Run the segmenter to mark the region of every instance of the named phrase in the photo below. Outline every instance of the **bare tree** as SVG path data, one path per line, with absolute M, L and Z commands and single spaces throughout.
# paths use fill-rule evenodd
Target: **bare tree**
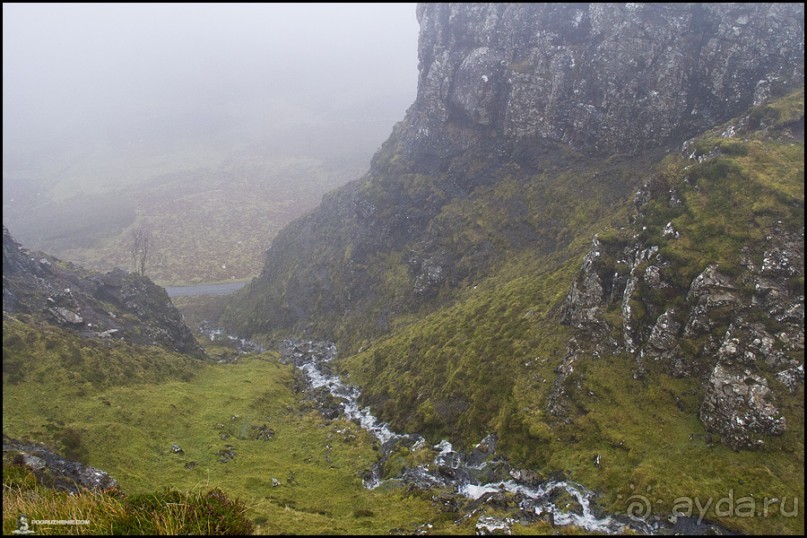
M 135 273 L 141 276 L 145 276 L 146 266 L 147 261 L 151 244 L 151 233 L 145 227 L 141 226 L 132 231 L 131 251 L 132 263 Z

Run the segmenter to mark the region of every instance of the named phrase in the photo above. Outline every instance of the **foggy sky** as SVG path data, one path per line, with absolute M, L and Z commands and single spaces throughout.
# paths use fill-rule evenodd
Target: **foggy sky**
M 408 102 L 401 105 L 401 120 L 406 106 L 414 100 L 417 80 L 417 23 L 413 4 L 3 4 L 3 126 L 4 166 L 8 152 L 97 139 L 152 119 L 168 118 L 186 113 L 202 116 L 238 102 L 275 96 L 306 106 L 333 107 L 406 93 Z

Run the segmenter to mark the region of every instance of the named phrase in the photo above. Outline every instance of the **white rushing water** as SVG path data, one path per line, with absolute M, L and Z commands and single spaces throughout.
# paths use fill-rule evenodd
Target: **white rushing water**
M 592 493 L 580 485 L 561 480 L 548 481 L 538 486 L 528 486 L 512 480 L 481 484 L 456 480 L 448 480 L 423 466 L 414 469 L 423 482 L 439 485 L 452 485 L 457 493 L 472 499 L 477 499 L 486 494 L 507 491 L 521 496 L 521 508 L 539 515 L 551 512 L 555 526 L 574 525 L 596 533 L 623 533 L 626 525 L 608 516 L 597 516 L 592 512 L 591 503 Z M 390 446 L 390 441 L 400 440 L 406 436 L 392 431 L 386 423 L 380 421 L 373 415 L 368 407 L 360 408 L 358 402 L 361 394 L 359 389 L 344 384 L 337 375 L 331 373 L 328 365 L 336 356 L 335 345 L 309 342 L 288 342 L 296 351 L 291 354 L 295 365 L 302 370 L 311 386 L 315 388 L 325 387 L 333 397 L 339 400 L 346 418 L 357 422 L 384 445 Z M 487 462 L 471 466 L 465 463 L 461 454 L 457 453 L 449 441 L 444 440 L 432 447 L 436 454 L 434 461 L 436 467 L 459 469 L 463 466 L 474 469 L 481 469 Z M 550 500 L 557 497 L 556 490 L 562 490 L 577 503 L 576 510 L 572 511 L 556 505 Z M 382 483 L 379 477 L 364 481 L 367 487 L 373 489 Z M 421 439 L 416 446 L 423 444 Z
M 476 499 L 489 492 L 506 491 L 520 494 L 531 503 L 522 502 L 522 508 L 529 508 L 537 514 L 551 512 L 554 516 L 554 525 L 573 525 L 584 528 L 590 531 L 604 533 L 619 532 L 625 525 L 607 516 L 597 517 L 591 512 L 590 499 L 591 493 L 580 486 L 566 481 L 556 481 L 552 480 L 537 487 L 529 487 L 513 481 L 505 481 L 480 485 L 472 484 L 459 485 L 458 492 L 470 498 Z M 581 514 L 564 511 L 553 503 L 547 500 L 552 492 L 557 489 L 564 490 L 575 499 L 581 508 Z

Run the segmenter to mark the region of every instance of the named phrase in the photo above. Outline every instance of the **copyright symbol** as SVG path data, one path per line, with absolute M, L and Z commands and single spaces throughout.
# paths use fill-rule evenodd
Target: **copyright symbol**
M 651 512 L 651 503 L 647 498 L 641 495 L 633 495 L 627 499 L 627 506 L 626 511 L 628 516 L 643 519 L 649 516 Z

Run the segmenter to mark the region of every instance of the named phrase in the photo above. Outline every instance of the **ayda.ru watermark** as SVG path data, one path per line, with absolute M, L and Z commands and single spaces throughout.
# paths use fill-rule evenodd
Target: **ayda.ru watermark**
M 716 499 L 712 497 L 705 498 L 684 496 L 673 499 L 671 515 L 681 517 L 696 517 L 699 525 L 712 508 L 712 515 L 716 517 L 767 517 L 777 515 L 784 517 L 797 517 L 799 513 L 799 499 L 795 497 L 787 498 L 765 497 L 761 499 L 750 496 L 736 498 L 732 488 L 726 496 Z M 626 500 L 626 513 L 630 516 L 645 519 L 652 513 L 652 504 L 648 497 L 641 495 L 633 495 Z M 661 504 L 660 499 L 655 502 Z

